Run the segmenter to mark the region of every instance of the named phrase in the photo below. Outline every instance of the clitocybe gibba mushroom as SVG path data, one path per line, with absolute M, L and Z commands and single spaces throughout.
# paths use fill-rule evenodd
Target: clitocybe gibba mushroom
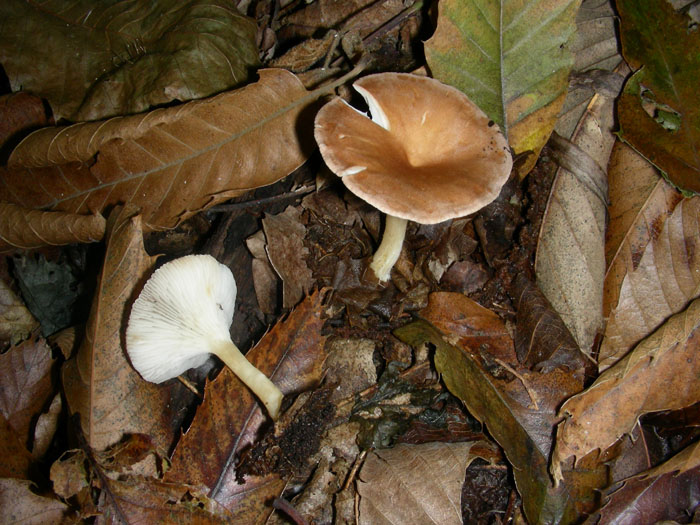
M 233 317 L 237 289 L 232 273 L 228 268 L 209 255 L 190 255 L 168 262 L 154 272 L 147 282 L 132 308 L 126 332 L 127 351 L 133 366 L 145 380 L 157 383 L 176 377 L 189 369 L 202 365 L 211 354 L 218 356 L 255 394 L 264 405 L 272 419 L 277 419 L 283 394 L 269 379 L 246 359 L 231 340 L 229 330 Z
M 497 125 L 460 91 L 431 78 L 402 73 L 379 73 L 359 79 L 353 85 L 367 102 L 372 120 L 337 97 L 324 106 L 317 115 L 315 122 L 315 137 L 325 162 L 352 192 L 387 215 L 384 235 L 370 266 L 380 281 L 388 281 L 391 269 L 399 256 L 408 219 L 428 225 L 473 213 L 494 200 L 507 180 L 512 167 L 512 159 L 508 145 Z

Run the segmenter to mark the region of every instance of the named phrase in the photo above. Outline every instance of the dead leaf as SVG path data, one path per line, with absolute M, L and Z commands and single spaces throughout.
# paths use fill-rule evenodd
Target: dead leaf
M 513 295 L 517 312 L 514 342 L 519 362 L 530 368 L 546 372 L 558 366 L 564 366 L 582 379 L 586 368 L 592 368 L 593 362 L 584 355 L 560 318 L 537 287 L 522 274 L 518 274 L 513 281 Z
M 115 115 L 137 112 L 173 102 L 205 97 L 236 86 L 247 80 L 249 70 L 258 65 L 254 22 L 240 14 L 236 8 L 225 2 L 188 0 L 166 1 L 160 0 L 141 4 L 112 4 L 76 3 L 68 5 L 47 3 L 39 5 L 18 1 L 6 1 L 0 7 L 0 59 L 14 90 L 25 89 L 48 99 L 56 119 L 67 118 L 74 121 L 100 119 Z M 46 42 L 52 42 L 48 53 Z
M 593 96 L 597 92 L 605 95 L 600 83 L 609 83 L 610 76 L 606 75 L 601 78 L 600 73 L 613 71 L 622 60 L 616 31 L 617 25 L 617 17 L 611 0 L 583 0 L 577 14 L 576 21 L 577 30 L 570 47 L 575 60 L 564 105 L 558 117 L 555 130 L 558 134 L 568 139 L 572 137 L 578 124 Z M 609 96 L 613 99 L 620 91 L 623 78 L 615 73 L 608 74 L 620 77 Z
M 84 215 L 64 212 L 35 210 L 12 204 L 0 202 L 0 251 L 6 251 L 10 248 L 30 249 L 48 245 L 62 245 L 76 242 L 87 243 L 100 241 L 104 235 L 106 222 L 103 216 L 98 214 Z
M 247 478 L 243 484 L 236 480 L 234 466 L 236 456 L 256 440 L 261 427 L 265 422 L 265 417 L 253 395 L 228 368 L 224 368 L 214 381 L 207 384 L 202 405 L 198 409 L 190 428 L 180 439 L 172 457 L 172 466 L 165 476 L 165 481 L 184 483 L 200 487 L 212 498 L 234 513 L 235 520 L 255 522 L 272 510 L 265 505 L 270 497 L 278 497 L 285 484 L 277 475 Z M 325 336 L 321 335 L 323 303 L 324 293 L 316 292 L 294 309 L 285 320 L 274 326 L 246 356 L 254 365 L 274 381 L 286 396 L 307 389 L 320 381 L 325 353 L 324 346 Z
M 572 141 L 578 148 L 580 160 L 567 164 L 574 172 L 563 168 L 559 169 L 552 189 L 540 232 L 535 264 L 538 286 L 558 313 L 584 353 L 590 353 L 597 333 L 603 330 L 602 305 L 603 282 L 605 273 L 604 240 L 606 220 L 607 188 L 607 176 L 602 166 L 606 166 L 615 139 L 612 133 L 614 100 L 596 95 L 589 105 L 574 134 Z
M 56 432 L 62 411 L 63 405 L 61 394 L 57 393 L 54 397 L 47 411 L 41 414 L 38 418 L 35 426 L 34 433 L 32 450 L 32 456 L 36 459 L 42 458 L 48 450 Z
M 522 497 L 525 514 L 532 523 L 565 521 L 573 520 L 592 509 L 595 502 L 594 489 L 605 486 L 607 480 L 604 469 L 567 471 L 567 481 L 554 489 L 551 484 L 547 469 L 557 411 L 561 402 L 582 389 L 582 382 L 567 371 L 557 368 L 548 373 L 532 372 L 519 365 L 507 331 L 496 315 L 477 305 L 467 306 L 468 298 L 458 298 L 459 294 L 437 293 L 438 298 L 444 306 L 440 308 L 428 308 L 420 315 L 440 327 L 440 331 L 426 321 L 418 321 L 397 329 L 395 335 L 416 348 L 427 343 L 435 346 L 435 365 L 450 392 L 462 400 L 471 414 L 486 425 L 487 430 L 502 447 L 513 468 L 516 485 Z M 470 313 L 476 309 L 483 312 L 479 318 Z
M 0 199 L 27 207 L 83 214 L 98 212 L 116 204 L 127 203 L 140 207 L 145 231 L 171 228 L 201 210 L 253 188 L 270 184 L 285 176 L 302 164 L 313 149 L 311 105 L 325 90 L 308 93 L 293 74 L 284 70 L 271 69 L 260 71 L 260 80 L 241 89 L 203 100 L 128 117 L 118 117 L 102 122 L 79 124 L 65 128 L 51 128 L 38 131 L 26 138 L 14 151 L 9 162 L 13 170 L 2 173 L 3 185 L 0 189 Z
M 115 209 L 110 216 L 105 258 L 84 338 L 76 356 L 65 363 L 62 373 L 63 384 L 70 414 L 79 413 L 82 430 L 90 446 L 98 451 L 118 441 L 127 433 L 145 433 L 151 435 L 159 450 L 169 450 L 178 420 L 172 397 L 174 393 L 172 385 L 157 385 L 143 380 L 128 362 L 122 345 L 128 309 L 139 286 L 156 260 L 144 251 L 140 218 L 132 207 Z
M 279 280 L 269 260 L 265 247 L 265 236 L 263 230 L 259 230 L 254 234 L 246 239 L 246 245 L 253 256 L 252 265 L 252 274 L 256 297 L 261 311 L 265 314 L 273 314 L 277 311 L 278 305 L 278 288 Z
M 608 169 L 608 175 L 610 194 L 610 218 L 606 234 L 606 261 L 608 266 L 605 277 L 603 311 L 606 319 L 618 302 L 620 290 L 624 277 L 636 268 L 647 244 L 658 237 L 667 218 L 683 196 L 660 176 L 652 165 L 625 143 L 617 141 L 612 152 Z
M 24 304 L 2 279 L 0 279 L 0 339 L 4 342 L 8 341 L 12 344 L 18 343 L 22 340 L 26 339 L 32 331 L 38 328 L 38 322 L 29 311 Z
M 51 465 L 50 472 L 50 478 L 52 482 L 54 492 L 62 498 L 68 499 L 74 496 L 89 486 L 88 472 L 87 467 L 87 459 L 84 451 L 78 449 L 76 450 L 67 450 Z
M 367 525 L 381 523 L 393 524 L 426 523 L 446 525 L 451 524 L 462 524 L 461 491 L 466 469 L 472 461 L 481 456 L 471 453 L 472 447 L 482 442 L 460 443 L 427 443 L 420 445 L 399 444 L 393 448 L 374 451 L 369 453 L 359 473 L 357 489 L 360 496 L 359 523 Z
M 0 356 L 0 412 L 7 420 L 25 445 L 28 446 L 33 435 L 33 424 L 38 416 L 48 404 L 55 392 L 52 376 L 52 369 L 55 362 L 51 355 L 51 351 L 44 339 L 36 338 L 24 342 L 18 346 L 12 348 Z
M 700 384 L 697 380 L 700 368 L 697 349 L 700 344 L 700 300 L 695 300 L 685 311 L 673 316 L 651 335 L 638 344 L 634 350 L 600 375 L 594 383 L 583 392 L 567 400 L 559 411 L 566 418 L 557 429 L 556 445 L 552 459 L 552 471 L 556 478 L 562 462 L 572 456 L 577 460 L 596 450 L 602 453 L 624 435 L 632 431 L 641 415 L 651 412 L 684 408 L 700 401 Z
M 2 151 L 9 151 L 8 146 L 13 146 L 15 141 L 15 137 L 24 131 L 43 126 L 48 125 L 48 121 L 45 108 L 43 102 L 40 97 L 24 92 L 18 92 L 0 96 L 0 147 Z M 5 159 L 4 154 L 0 158 Z
M 2 444 L 2 452 L 3 460 L 0 464 L 0 478 L 7 478 L 28 479 L 30 476 L 30 467 L 33 462 L 33 458 L 27 448 L 26 441 L 23 441 L 4 416 L 0 414 L 0 444 Z
M 610 314 L 599 354 L 599 371 L 605 370 L 633 348 L 635 344 L 654 330 L 666 319 L 686 307 L 689 302 L 700 295 L 700 250 L 696 249 L 697 240 L 700 236 L 700 197 L 694 197 L 680 202 L 664 223 L 657 237 L 647 244 L 635 269 L 624 277 L 619 293 L 619 300 Z
M 301 222 L 301 211 L 296 207 L 289 205 L 283 213 L 265 216 L 262 221 L 264 231 L 266 239 L 266 251 L 272 266 L 282 280 L 283 288 L 283 308 L 288 309 L 293 307 L 307 294 L 314 284 L 313 274 L 305 262 L 310 252 L 303 243 L 306 229 Z
M 604 493 L 602 508 L 587 523 L 634 523 L 642 525 L 648 525 L 675 520 L 681 523 L 685 522 L 689 513 L 696 509 L 698 502 L 700 467 L 700 444 L 694 443 L 659 466 L 629 478 L 608 488 Z
M 37 525 L 58 524 L 62 523 L 68 512 L 68 506 L 57 499 L 39 496 L 31 490 L 33 485 L 30 481 L 11 479 L 0 479 L 0 507 L 3 511 L 3 523 L 9 524 Z

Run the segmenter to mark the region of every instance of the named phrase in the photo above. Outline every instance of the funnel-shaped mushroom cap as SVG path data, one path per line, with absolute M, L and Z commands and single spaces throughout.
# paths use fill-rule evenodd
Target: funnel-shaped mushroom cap
M 326 164 L 353 193 L 387 214 L 425 224 L 435 223 L 475 212 L 496 198 L 509 175 L 512 165 L 510 150 L 498 127 L 473 103 L 461 92 L 434 79 L 401 73 L 379 73 L 359 79 L 353 85 L 367 101 L 372 121 L 339 98 L 333 99 L 320 110 L 315 120 L 315 136 Z
M 180 375 L 188 369 L 202 365 L 212 352 L 212 345 L 224 341 L 230 341 L 229 328 L 232 322 L 237 289 L 230 269 L 209 255 L 191 255 L 171 261 L 154 272 L 133 305 L 126 334 L 127 351 L 134 368 L 148 381 L 159 383 Z

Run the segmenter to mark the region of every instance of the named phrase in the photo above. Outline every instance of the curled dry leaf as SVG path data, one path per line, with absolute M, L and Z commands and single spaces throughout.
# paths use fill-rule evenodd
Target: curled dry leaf
M 657 467 L 641 473 L 611 486 L 604 492 L 602 508 L 585 523 L 610 523 L 650 525 L 663 522 L 667 523 L 671 520 L 682 524 L 687 518 L 688 514 L 696 509 L 698 501 L 698 481 L 700 474 L 700 442 L 687 447 L 667 461 Z
M 56 499 L 39 496 L 32 491 L 32 483 L 26 480 L 6 479 L 0 479 L 0 507 L 3 511 L 3 523 L 13 524 L 20 523 L 24 525 L 45 525 L 49 523 L 61 523 L 68 512 L 68 506 L 62 502 Z
M 106 121 L 40 130 L 29 136 L 15 150 L 10 159 L 11 170 L 3 173 L 0 200 L 28 207 L 82 214 L 97 212 L 119 203 L 128 203 L 141 209 L 145 231 L 170 228 L 205 208 L 254 188 L 272 183 L 288 174 L 304 162 L 313 149 L 311 105 L 323 92 L 308 93 L 293 73 L 282 70 L 261 70 L 259 81 L 238 90 L 207 99 L 128 117 L 117 117 Z
M 614 141 L 612 132 L 614 100 L 596 94 L 581 120 L 572 140 L 579 160 L 566 162 L 574 171 L 560 167 L 554 182 L 540 232 L 535 265 L 538 286 L 558 313 L 584 353 L 590 353 L 596 334 L 603 329 L 602 306 L 603 281 L 605 272 L 604 239 L 606 221 L 607 179 L 605 171 L 601 166 L 606 166 Z
M 700 372 L 700 363 L 697 350 L 700 343 L 700 299 L 696 299 L 686 310 L 673 316 L 625 357 L 600 375 L 588 389 L 566 401 L 559 412 L 567 418 L 558 427 L 555 448 L 552 459 L 552 471 L 556 479 L 560 477 L 561 463 L 573 456 L 577 460 L 596 450 L 603 452 L 624 435 L 632 431 L 641 415 L 651 412 L 684 408 L 700 401 L 700 383 L 696 380 Z
M 619 299 L 610 315 L 599 354 L 599 370 L 605 370 L 633 348 L 635 344 L 658 327 L 664 320 L 686 307 L 689 302 L 700 295 L 700 251 L 695 248 L 700 235 L 700 197 L 694 197 L 680 202 L 665 222 L 657 237 L 647 244 L 635 269 L 624 277 L 619 293 Z
M 608 266 L 605 277 L 603 311 L 606 318 L 617 304 L 621 285 L 625 276 L 636 268 L 647 245 L 658 237 L 666 220 L 683 196 L 661 177 L 653 166 L 625 143 L 617 141 L 613 149 L 608 169 L 610 200 L 609 214 L 610 218 L 606 234 L 606 261 Z
M 33 424 L 38 416 L 44 409 L 55 392 L 52 376 L 52 369 L 55 362 L 51 355 L 51 350 L 43 339 L 32 339 L 12 348 L 0 356 L 0 412 L 25 443 L 29 443 L 32 435 Z
M 18 205 L 0 202 L 0 251 L 6 251 L 11 248 L 30 249 L 48 245 L 62 245 L 76 242 L 87 243 L 99 241 L 104 237 L 106 222 L 101 214 L 83 215 L 73 213 L 54 211 L 43 211 L 26 208 Z
M 38 322 L 29 311 L 24 304 L 4 281 L 0 279 L 0 340 L 4 342 L 16 343 L 28 337 L 30 333 L 38 327 Z
M 357 487 L 360 496 L 359 523 L 367 525 L 381 523 L 391 524 L 426 523 L 445 525 L 462 525 L 461 491 L 466 469 L 480 455 L 470 453 L 475 444 L 489 444 L 481 442 L 447 443 L 434 442 L 417 445 L 399 444 L 393 448 L 374 451 L 369 453 L 359 473 Z
M 88 444 L 96 450 L 100 450 L 120 440 L 124 434 L 141 433 L 150 434 L 159 449 L 168 451 L 179 423 L 173 400 L 174 390 L 169 386 L 156 385 L 143 380 L 128 362 L 122 343 L 124 323 L 137 286 L 142 282 L 156 260 L 144 251 L 140 216 L 132 208 L 117 208 L 109 215 L 107 247 L 103 266 L 82 342 L 76 356 L 65 363 L 62 372 L 62 380 L 70 414 L 80 413 L 80 423 Z
M 236 522 L 252 522 L 271 511 L 266 502 L 280 494 L 286 484 L 275 474 L 264 476 L 250 476 L 241 484 L 236 479 L 234 465 L 236 456 L 256 440 L 265 417 L 253 395 L 228 368 L 224 368 L 214 381 L 207 384 L 202 405 L 198 409 L 190 428 L 180 439 L 172 457 L 172 466 L 165 476 L 166 481 L 195 485 L 232 512 Z M 285 320 L 274 326 L 246 356 L 249 361 L 274 381 L 286 395 L 309 388 L 320 381 L 325 353 L 324 347 L 325 337 L 321 335 L 323 303 L 324 293 L 316 292 L 294 309 Z
M 230 3 L 217 0 L 158 0 L 142 3 L 99 3 L 79 1 L 67 5 L 60 2 L 43 2 L 39 4 L 11 0 L 0 4 L 0 58 L 14 90 L 25 89 L 48 99 L 56 119 L 93 120 L 142 111 L 177 100 L 184 101 L 208 96 L 236 86 L 247 80 L 249 70 L 258 65 L 255 22 L 243 16 Z M 50 53 L 45 42 L 51 42 Z
M 449 0 L 438 3 L 438 25 L 435 33 L 425 44 L 426 60 L 434 77 L 461 90 L 491 118 L 500 126 L 515 154 L 533 151 L 524 173 L 533 167 L 540 150 L 550 135 L 566 97 L 569 73 L 573 64 L 573 59 L 568 46 L 576 29 L 575 18 L 580 4 L 579 0 L 548 2 L 537 0 L 516 3 L 504 2 L 490 2 L 485 4 Z M 530 13 L 536 13 L 539 18 L 548 22 L 533 25 Z

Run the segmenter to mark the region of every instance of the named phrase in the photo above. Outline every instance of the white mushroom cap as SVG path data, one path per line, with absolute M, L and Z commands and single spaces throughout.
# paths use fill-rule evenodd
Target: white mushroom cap
M 176 259 L 157 269 L 147 282 L 133 305 L 126 333 L 126 346 L 132 364 L 145 380 L 157 383 L 176 377 L 191 368 L 201 366 L 208 358 L 212 351 L 211 342 L 230 341 L 229 328 L 232 322 L 237 290 L 233 276 L 229 268 L 208 255 L 192 255 Z

